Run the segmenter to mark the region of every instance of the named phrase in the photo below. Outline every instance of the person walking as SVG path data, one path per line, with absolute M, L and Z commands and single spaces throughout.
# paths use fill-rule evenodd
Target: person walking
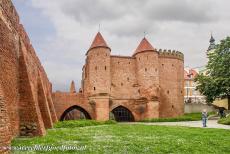
M 207 110 L 205 108 L 202 113 L 202 119 L 203 127 L 207 127 L 207 116 L 208 118 Z
M 220 106 L 219 111 L 220 118 L 225 118 L 226 117 L 225 114 L 224 109 L 225 108 L 221 107 Z

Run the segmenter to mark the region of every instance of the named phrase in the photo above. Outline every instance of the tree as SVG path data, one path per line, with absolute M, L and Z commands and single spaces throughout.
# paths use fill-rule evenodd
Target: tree
M 220 43 L 216 45 L 216 47 L 214 51 L 209 53 L 208 56 L 209 61 L 206 67 L 206 71 L 207 71 L 205 75 L 203 74 L 198 75 L 195 79 L 195 81 L 198 84 L 197 89 L 198 90 L 206 97 L 208 103 L 212 103 L 216 98 L 225 97 L 226 97 L 230 98 L 230 37 L 225 38 L 227 39 L 221 40 L 221 42 Z

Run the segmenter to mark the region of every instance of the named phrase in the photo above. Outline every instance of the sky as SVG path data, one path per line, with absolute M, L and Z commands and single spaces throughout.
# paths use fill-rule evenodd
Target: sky
M 207 60 L 205 53 L 209 45 L 209 40 L 212 31 L 216 43 L 230 35 L 230 13 L 229 8 L 230 4 L 229 0 L 148 0 L 28 0 L 12 0 L 19 14 L 21 20 L 40 59 L 53 86 L 53 90 L 68 91 L 72 80 L 74 80 L 78 90 L 80 88 L 82 68 L 85 62 L 85 54 L 89 48 L 96 34 L 99 30 L 112 50 L 112 55 L 120 55 L 131 56 L 144 36 L 148 39 L 155 48 L 160 49 L 168 49 L 177 50 L 183 52 L 185 57 L 185 67 L 195 68 L 206 64 Z

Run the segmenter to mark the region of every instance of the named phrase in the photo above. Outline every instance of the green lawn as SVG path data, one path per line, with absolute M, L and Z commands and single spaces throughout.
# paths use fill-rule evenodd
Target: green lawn
M 63 154 L 64 153 L 101 153 L 112 154 L 116 153 L 118 154 L 123 153 L 138 154 L 147 153 L 151 154 L 160 153 L 174 153 L 176 154 L 181 153 L 185 154 L 198 153 L 216 153 L 214 154 L 223 153 L 230 154 L 230 131 L 221 129 L 197 128 L 178 127 L 158 126 L 135 125 L 123 124 L 116 124 L 112 125 L 102 125 L 81 127 L 71 128 L 57 128 L 49 130 L 45 137 L 27 138 L 16 138 L 12 143 L 13 146 L 22 146 L 45 145 L 54 146 L 69 145 L 85 148 L 81 151 L 60 151 L 42 152 L 52 154 L 59 153 Z M 12 153 L 25 153 L 23 152 L 16 152 L 16 151 Z M 36 153 L 42 153 L 41 151 Z
M 186 113 L 188 114 L 184 114 L 184 115 L 172 118 L 164 118 L 148 119 L 143 120 L 140 122 L 171 122 L 186 121 L 197 121 L 201 120 L 202 116 L 201 118 L 201 113 Z M 214 112 L 210 112 L 208 113 L 209 117 L 210 115 L 214 115 L 216 113 Z

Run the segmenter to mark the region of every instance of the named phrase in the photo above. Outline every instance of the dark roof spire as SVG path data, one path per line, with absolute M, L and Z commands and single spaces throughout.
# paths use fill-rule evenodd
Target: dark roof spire
M 211 32 L 211 37 L 209 42 L 211 43 L 215 43 L 215 40 Z
M 209 52 L 210 51 L 214 49 L 215 49 L 216 44 L 215 46 L 215 40 L 211 32 L 211 37 L 209 41 L 210 43 L 210 44 L 207 51 Z

